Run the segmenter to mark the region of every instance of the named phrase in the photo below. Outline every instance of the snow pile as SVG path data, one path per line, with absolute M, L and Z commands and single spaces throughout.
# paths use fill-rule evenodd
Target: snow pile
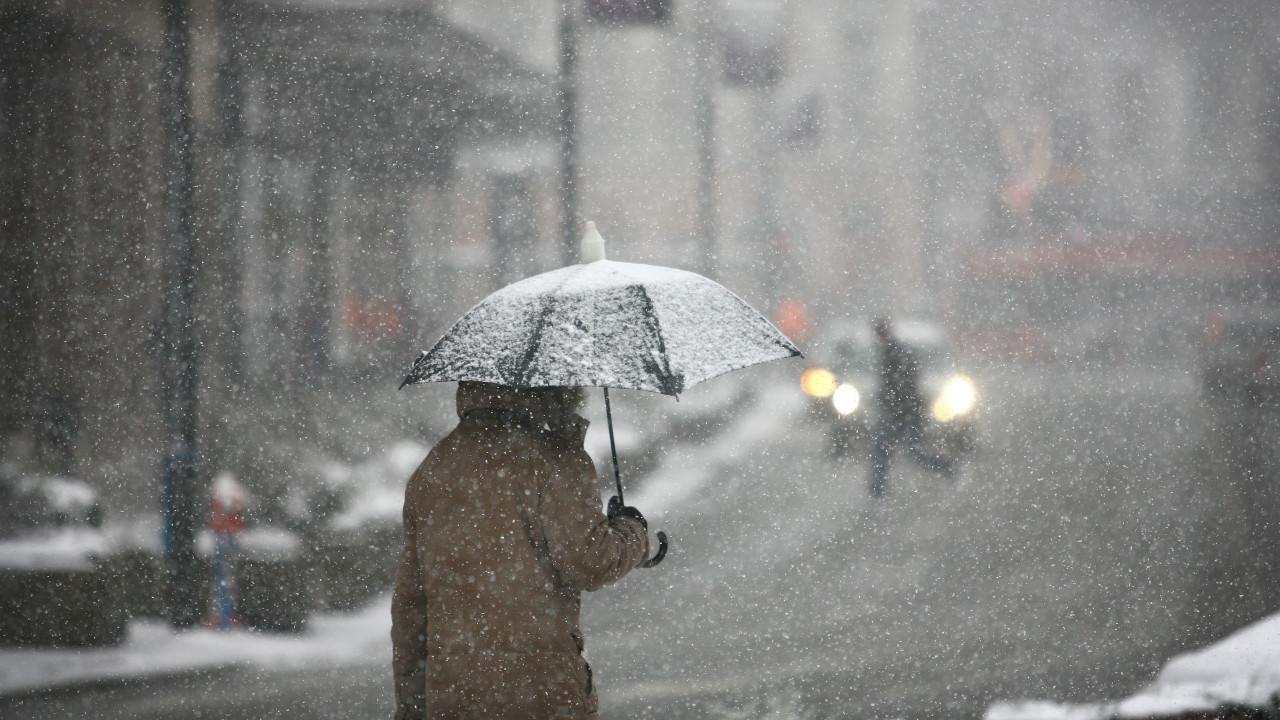
M 609 466 L 612 451 L 606 423 L 593 423 L 589 427 L 585 439 L 585 448 L 590 456 L 601 466 Z M 614 440 L 619 455 L 623 456 L 641 451 L 645 446 L 646 437 L 631 424 L 625 424 L 618 422 L 614 427 Z M 625 405 L 620 415 L 626 412 Z M 609 469 L 610 477 L 613 470 Z
M 244 512 L 248 506 L 249 500 L 248 494 L 232 474 L 224 471 L 217 474 L 213 480 L 210 489 L 210 497 L 215 507 L 223 509 L 227 512 Z
M 37 479 L 53 511 L 60 513 L 74 515 L 85 513 L 97 503 L 97 494 L 88 483 L 77 479 L 58 476 L 52 476 Z
M 985 720 L 1103 720 L 1107 718 L 1142 718 L 1212 710 L 1224 706 L 1265 707 L 1280 695 L 1280 613 L 1247 627 L 1210 646 L 1177 656 L 1168 662 L 1151 685 L 1131 697 L 1113 702 L 1077 705 L 1068 705 L 1039 701 L 1004 702 L 994 704 L 985 715 Z
M 299 635 L 269 634 L 243 630 L 199 629 L 179 632 L 160 621 L 135 621 L 130 624 L 128 640 L 117 646 L 84 648 L 0 648 L 0 696 L 66 687 L 88 682 L 118 681 L 167 676 L 216 668 L 242 667 L 268 670 L 344 666 L 390 661 L 390 599 L 384 598 L 359 612 L 351 614 L 322 614 L 311 617 L 308 632 Z
M 283 561 L 298 557 L 303 551 L 302 543 L 297 534 L 287 529 L 263 525 L 249 528 L 233 536 L 238 557 L 262 561 Z M 215 548 L 215 535 L 211 530 L 206 529 L 197 534 L 196 545 L 197 553 L 206 558 L 212 556 Z
M 679 452 L 664 456 L 662 466 L 634 493 L 628 495 L 628 501 L 644 510 L 647 517 L 659 518 L 687 506 L 690 501 L 704 494 L 704 487 L 716 477 L 716 463 L 725 464 L 741 460 L 755 452 L 765 443 L 790 427 L 787 418 L 802 410 L 801 397 L 791 386 L 774 384 L 766 387 L 761 401 L 753 404 L 746 412 L 731 417 L 731 424 L 709 442 L 697 445 L 693 452 L 705 462 L 690 462 L 690 458 Z
M 107 557 L 112 551 L 112 545 L 103 533 L 93 528 L 72 526 L 39 531 L 19 538 L 0 540 L 0 570 L 13 571 L 77 571 L 90 572 L 95 570 L 99 560 Z
M 356 530 L 371 525 L 400 522 L 403 508 L 404 490 L 402 481 L 400 489 L 381 486 L 369 488 L 353 496 L 350 505 L 334 516 L 331 526 L 334 530 Z M 405 475 L 404 481 L 410 476 Z
M 401 522 L 405 484 L 427 454 L 428 448 L 419 443 L 405 440 L 394 444 L 383 453 L 356 465 L 332 463 L 324 469 L 326 481 L 332 488 L 346 488 L 343 507 L 331 517 L 331 527 L 336 530 L 354 530 L 373 525 L 397 524 Z

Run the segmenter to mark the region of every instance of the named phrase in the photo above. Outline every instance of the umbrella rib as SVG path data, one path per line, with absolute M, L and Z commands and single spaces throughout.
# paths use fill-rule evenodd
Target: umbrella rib
M 642 309 L 644 316 L 651 324 L 658 347 L 659 369 L 666 389 L 666 393 L 677 397 L 682 390 L 681 384 L 672 374 L 660 322 L 652 301 L 645 286 L 638 284 L 634 286 L 638 292 L 642 303 Z
M 556 295 L 570 278 L 566 277 L 554 289 L 543 296 L 540 310 L 529 341 L 526 346 L 526 351 L 516 366 L 516 379 L 520 386 L 530 387 L 528 374 L 541 344 L 545 325 L 555 303 Z

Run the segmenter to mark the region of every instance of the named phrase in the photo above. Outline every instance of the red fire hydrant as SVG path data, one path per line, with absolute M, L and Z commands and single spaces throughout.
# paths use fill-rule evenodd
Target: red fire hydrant
M 214 550 L 213 555 L 214 625 L 219 628 L 226 629 L 238 624 L 235 610 L 227 556 L 235 545 L 235 536 L 243 531 L 249 498 L 243 488 L 230 473 L 224 472 L 215 477 L 210 491 L 211 511 L 209 524 L 214 536 Z

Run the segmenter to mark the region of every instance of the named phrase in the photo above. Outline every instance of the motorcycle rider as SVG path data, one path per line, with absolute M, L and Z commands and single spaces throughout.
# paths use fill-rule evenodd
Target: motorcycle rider
M 876 398 L 879 408 L 871 456 L 870 495 L 874 498 L 881 498 L 884 492 L 890 456 L 898 446 L 905 443 L 907 453 L 920 464 L 938 472 L 952 480 L 955 475 L 955 462 L 949 458 L 928 453 L 923 446 L 924 404 L 918 385 L 919 363 L 913 353 L 894 336 L 890 319 L 882 316 L 872 322 L 878 349 L 878 387 Z

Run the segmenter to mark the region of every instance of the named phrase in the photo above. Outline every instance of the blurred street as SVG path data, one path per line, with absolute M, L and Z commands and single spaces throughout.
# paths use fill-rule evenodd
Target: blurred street
M 1146 684 L 1168 660 L 1280 610 L 1280 3 L 924 0 L 0 0 L 0 718 L 388 719 L 393 715 L 389 594 L 400 550 L 406 479 L 457 421 L 456 381 L 588 387 L 586 443 L 609 501 L 613 427 L 627 502 L 671 539 L 667 560 L 583 599 L 583 629 L 605 719 L 976 718 L 1021 699 L 1106 704 Z M 1272 713 L 1280 704 L 1280 659 L 1270 680 L 1232 666 L 1221 682 L 1269 690 L 1255 698 L 1200 692 L 1218 707 Z M 476 535 L 440 556 L 466 565 L 466 549 L 529 539 L 545 555 L 523 505 L 528 537 L 481 532 L 488 503 L 448 519 Z M 486 631 L 513 631 L 509 651 L 546 648 L 480 612 Z M 546 429 L 578 430 L 557 408 Z M 995 713 L 983 720 L 1054 720 Z
M 1198 378 L 1173 374 L 1068 374 L 1021 370 L 977 374 L 982 404 L 981 449 L 956 487 L 899 457 L 891 469 L 887 497 L 876 504 L 867 497 L 865 461 L 828 459 L 821 425 L 806 418 L 793 366 L 754 370 L 755 393 L 705 441 L 664 446 L 659 464 L 644 482 L 631 481 L 628 495 L 673 542 L 665 563 L 583 600 L 585 632 L 606 718 L 813 718 L 978 717 L 993 700 L 1035 697 L 1077 700 L 1117 697 L 1140 686 L 1171 654 L 1209 641 L 1266 612 L 1266 597 L 1251 586 L 1231 536 L 1233 501 L 1202 481 L 1208 451 L 1200 450 L 1204 419 Z M 336 669 L 223 674 L 5 701 L 0 715 L 13 718 L 388 718 L 391 712 L 389 662 Z M 625 427 L 628 400 L 657 414 L 642 421 L 661 428 L 663 402 L 628 394 L 614 410 Z M 694 404 L 719 386 L 711 383 L 680 401 Z M 663 476 L 683 479 L 664 488 Z
M 1206 616 L 1197 577 L 1205 520 L 1224 509 L 1198 482 L 1199 389 L 1192 378 L 1098 375 L 985 377 L 982 450 L 958 488 L 904 461 L 893 465 L 887 499 L 878 505 L 866 497 L 866 464 L 832 465 L 824 456 L 822 439 L 799 423 L 797 406 L 775 436 L 752 444 L 739 463 L 717 468 L 715 485 L 662 522 L 680 550 L 664 573 L 643 574 L 641 583 L 606 591 L 614 602 L 589 605 L 590 624 L 600 628 L 592 648 L 611 717 L 620 717 L 804 717 L 975 717 L 990 700 L 1003 697 L 1114 697 L 1146 681 L 1165 657 L 1233 627 L 1241 617 Z M 788 407 L 784 397 L 767 406 Z

